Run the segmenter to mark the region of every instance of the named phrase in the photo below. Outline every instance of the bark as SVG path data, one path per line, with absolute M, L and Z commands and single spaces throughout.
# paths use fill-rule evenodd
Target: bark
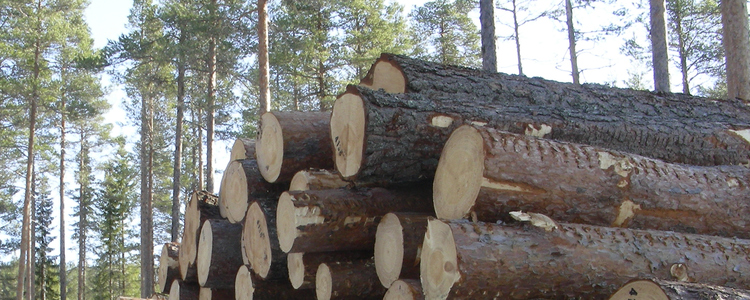
M 255 154 L 255 139 L 237 138 L 234 143 L 232 149 L 231 147 L 230 161 L 248 159 L 256 159 Z
M 699 283 L 693 283 L 673 281 L 669 281 L 658 279 L 643 279 L 629 282 L 622 287 L 609 298 L 611 300 L 645 299 L 684 300 L 723 299 L 740 300 L 746 300 L 750 299 L 750 291 L 730 288 Z
M 331 159 L 333 155 L 330 133 L 330 113 L 326 112 L 268 112 L 261 117 L 261 124 L 260 137 L 256 145 L 256 153 L 261 173 L 268 182 L 289 182 L 297 171 L 310 168 L 327 169 L 334 168 Z
M 497 72 L 496 40 L 495 39 L 495 22 L 494 11 L 495 9 L 493 0 L 479 0 L 480 10 L 481 36 L 482 50 L 482 69 L 486 71 Z
M 257 199 L 251 204 L 247 211 L 242 232 L 243 251 L 242 255 L 246 256 L 250 266 L 254 273 L 264 280 L 276 280 L 288 278 L 288 270 L 286 266 L 287 254 L 280 248 L 276 225 L 276 209 L 278 197 L 273 198 Z
M 259 116 L 271 110 L 269 82 L 269 76 L 268 41 L 267 0 L 258 0 L 257 4 L 258 14 L 258 55 L 259 77 L 259 99 L 260 105 Z
M 682 92 L 686 94 L 690 94 L 689 73 L 689 68 L 687 60 L 688 58 L 688 50 L 685 42 L 686 34 L 683 30 L 683 10 L 681 7 L 682 2 L 675 2 L 675 12 L 674 10 L 675 18 L 674 22 L 675 24 L 676 34 L 678 38 L 678 51 L 682 83 Z
M 550 224 L 546 229 L 524 224 L 505 225 L 460 221 L 446 222 L 430 220 L 421 255 L 421 277 L 426 299 L 513 299 L 554 298 L 601 299 L 610 295 L 628 281 L 645 276 L 667 279 L 677 275 L 689 280 L 708 284 L 732 287 L 747 287 L 750 283 L 747 277 L 740 275 L 750 271 L 748 256 L 750 252 L 750 241 L 661 231 L 633 230 L 572 224 Z
M 221 289 L 234 288 L 234 283 L 236 272 L 243 264 L 242 259 L 241 246 L 242 224 L 233 224 L 225 220 L 215 219 L 209 219 L 203 224 L 198 245 L 198 251 L 196 261 L 198 281 L 201 287 L 216 288 Z
M 150 99 L 148 95 L 142 95 L 141 104 L 141 118 L 140 139 L 141 143 L 140 152 L 140 177 L 141 181 L 140 202 L 140 236 L 141 240 L 140 249 L 141 281 L 140 298 L 149 298 L 153 293 L 153 252 L 152 202 L 149 185 L 149 168 L 152 158 L 149 150 L 149 146 L 151 142 L 152 129 L 148 110 Z
M 321 170 L 315 169 L 310 169 L 308 170 L 304 170 L 297 172 L 291 180 L 289 190 L 292 191 L 318 190 L 342 188 L 350 185 L 350 183 L 342 179 L 340 174 L 336 171 Z
M 269 183 L 263 179 L 256 160 L 251 159 L 231 161 L 223 175 L 219 197 L 219 204 L 221 209 L 223 209 L 223 216 L 233 223 L 239 223 L 244 219 L 249 203 L 256 199 L 274 198 L 278 199 L 279 195 L 288 188 L 288 183 Z
M 479 220 L 493 222 L 499 219 L 508 221 L 507 212 L 519 210 L 541 213 L 561 221 L 607 226 L 665 230 L 745 238 L 750 238 L 749 224 L 744 220 L 750 212 L 750 204 L 746 200 L 750 195 L 750 169 L 740 166 L 699 167 L 668 163 L 635 155 L 584 145 L 557 142 L 504 132 L 488 128 L 465 126 L 455 131 L 445 146 L 434 184 L 435 211 L 438 217 L 452 219 L 464 217 L 473 212 Z
M 387 290 L 378 282 L 373 259 L 361 260 L 329 263 L 323 263 L 318 266 L 315 282 L 316 288 L 316 295 L 318 300 L 341 299 L 382 299 Z
M 215 123 L 215 100 L 217 77 L 217 44 L 216 37 L 212 35 L 209 39 L 208 58 L 207 56 L 208 66 L 207 103 L 206 152 L 206 190 L 213 194 L 214 182 L 213 153 L 213 145 L 215 133 L 214 131 Z M 219 27 L 216 23 L 217 18 L 217 0 L 211 0 L 210 11 L 212 19 L 211 27 Z
M 748 19 L 747 2 L 740 0 L 725 0 L 720 2 L 722 16 L 723 34 L 723 43 L 726 56 L 726 65 L 728 97 L 730 99 L 738 98 L 744 101 L 750 101 L 750 38 L 748 34 Z
M 171 242 L 177 242 L 179 237 L 180 219 L 180 195 L 182 164 L 182 134 L 184 114 L 185 78 L 185 60 L 184 51 L 180 51 L 179 58 L 177 65 L 178 72 L 177 79 L 177 106 L 175 132 L 175 145 L 173 171 L 172 202 Z M 185 32 L 181 30 L 178 43 L 180 47 L 184 45 Z
M 572 79 L 574 84 L 580 84 L 580 74 L 578 69 L 576 45 L 577 41 L 576 40 L 573 17 L 573 9 L 572 5 L 571 0 L 565 0 L 566 21 L 569 44 L 569 51 L 571 66 L 571 71 Z
M 650 0 L 650 34 L 652 49 L 652 58 L 654 82 L 654 89 L 658 92 L 670 92 L 669 73 L 668 69 L 669 63 L 666 33 L 665 10 L 664 0 Z
M 227 289 L 220 289 L 204 288 L 200 288 L 199 295 L 199 300 L 235 300 L 235 288 Z
M 524 76 L 522 65 L 521 52 L 520 39 L 519 30 L 520 26 L 518 22 L 518 17 L 517 0 L 511 0 L 513 7 L 512 11 L 514 28 L 514 39 L 516 48 L 518 71 L 518 75 Z
M 290 288 L 288 281 L 270 281 L 260 280 L 251 273 L 247 266 L 243 265 L 237 273 L 235 281 L 235 300 L 272 300 L 295 299 L 303 300 L 310 299 L 315 299 L 315 293 L 313 289 L 298 290 Z
M 280 197 L 277 212 L 277 227 L 281 249 L 286 252 L 314 252 L 364 250 L 371 250 L 374 245 L 374 240 L 377 224 L 382 216 L 389 212 L 432 212 L 432 203 L 427 190 L 430 187 L 413 185 L 407 188 L 386 190 L 382 188 L 364 188 L 352 190 L 341 189 L 310 191 L 294 191 L 286 192 Z
M 86 267 L 87 263 L 86 259 L 88 230 L 88 219 L 89 199 L 87 195 L 88 184 L 84 184 L 84 177 L 88 175 L 83 170 L 86 166 L 90 150 L 85 132 L 82 128 L 80 134 L 79 169 L 78 179 L 79 185 L 79 189 L 78 234 L 78 264 L 77 268 L 78 282 L 78 300 L 85 300 L 86 294 Z
M 178 259 L 180 267 L 181 277 L 185 282 L 197 282 L 196 259 L 199 239 L 202 226 L 206 220 L 222 218 L 219 212 L 218 201 L 218 197 L 205 191 L 195 191 L 192 194 L 185 213 L 185 223 L 181 246 Z
M 411 279 L 404 279 L 402 280 L 397 280 L 390 286 L 383 299 L 386 300 L 424 300 L 424 294 L 423 296 L 422 286 L 419 280 Z
M 160 293 L 169 293 L 171 289 L 171 285 L 174 280 L 180 278 L 179 262 L 178 257 L 179 257 L 180 243 L 164 243 L 159 261 L 158 284 L 160 288 Z
M 427 214 L 399 213 L 388 213 L 381 220 L 378 225 L 376 235 L 374 249 L 374 257 L 375 265 L 378 277 L 381 283 L 384 287 L 389 288 L 393 282 L 399 279 L 419 279 L 419 255 L 427 225 L 427 220 L 432 217 Z
M 169 293 L 169 300 L 199 300 L 200 287 L 195 283 L 186 283 L 179 279 L 175 279 L 170 286 L 171 286 Z
M 294 289 L 315 289 L 315 278 L 318 266 L 322 263 L 331 263 L 345 261 L 352 261 L 356 260 L 369 259 L 373 257 L 372 251 L 342 251 L 338 252 L 298 253 L 289 253 L 287 259 L 287 268 L 289 271 L 289 279 Z
M 393 77 L 399 77 L 409 84 L 400 91 L 419 94 L 378 97 L 380 106 L 410 107 L 461 116 L 470 121 L 487 122 L 489 126 L 517 133 L 535 133 L 546 138 L 604 147 L 672 162 L 699 165 L 747 164 L 750 156 L 750 146 L 742 136 L 750 126 L 750 109 L 740 100 L 715 100 L 680 94 L 660 94 L 646 91 L 612 88 L 591 84 L 577 85 L 499 73 L 489 73 L 463 68 L 430 63 L 401 56 L 384 54 L 373 67 L 363 81 L 371 81 L 373 86 L 383 86 L 386 81 L 382 76 L 388 75 L 390 81 L 398 81 Z M 381 71 L 390 67 L 392 72 Z
M 60 249 L 67 249 L 65 245 L 66 236 L 65 225 L 65 175 L 66 129 L 66 97 L 64 93 L 61 98 L 60 109 L 61 116 L 60 125 L 60 166 L 59 188 L 60 210 L 60 233 L 59 237 L 60 241 Z M 60 257 L 59 268 L 60 300 L 67 300 L 67 272 L 65 251 L 60 251 L 59 257 Z M 65 78 L 65 76 L 60 77 Z

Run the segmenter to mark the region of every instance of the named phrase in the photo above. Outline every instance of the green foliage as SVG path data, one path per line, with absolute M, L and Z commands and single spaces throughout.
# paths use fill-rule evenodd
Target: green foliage
M 414 33 L 415 48 L 414 55 L 420 58 L 446 64 L 476 67 L 481 66 L 479 42 L 479 31 L 467 14 L 476 7 L 476 0 L 436 0 L 427 3 L 411 12 L 410 16 Z
M 36 294 L 40 299 L 51 300 L 59 299 L 59 266 L 56 262 L 56 256 L 50 255 L 54 248 L 51 244 L 55 238 L 52 232 L 53 228 L 52 224 L 53 218 L 53 204 L 50 193 L 47 177 L 41 177 L 36 185 L 38 191 L 36 195 L 36 221 L 35 225 L 36 241 L 36 252 L 35 276 Z

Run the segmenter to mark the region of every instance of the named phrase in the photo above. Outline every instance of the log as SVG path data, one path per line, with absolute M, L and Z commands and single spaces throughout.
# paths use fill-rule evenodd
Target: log
M 179 279 L 175 279 L 170 285 L 169 300 L 198 300 L 200 287 L 195 283 L 191 283 L 185 282 Z
M 301 290 L 291 289 L 288 281 L 270 281 L 260 280 L 254 276 L 245 264 L 237 271 L 235 282 L 235 290 L 236 300 L 272 300 L 295 299 L 305 300 L 306 299 L 315 299 L 315 295 L 314 290 L 309 289 Z
M 327 263 L 320 264 L 317 269 L 315 283 L 315 292 L 318 300 L 341 299 L 382 299 L 387 290 L 378 282 L 373 259 L 361 260 Z
M 683 300 L 728 299 L 737 300 L 750 300 L 750 291 L 719 286 L 715 286 L 698 283 L 693 283 L 672 281 L 668 281 L 657 279 L 641 279 L 629 282 L 623 286 L 608 299 L 613 300 Z
M 403 213 L 388 213 L 382 218 L 377 227 L 374 249 L 374 258 L 377 274 L 380 281 L 384 287 L 389 288 L 393 282 L 399 279 L 419 279 L 419 256 L 427 226 L 427 222 L 431 215 L 425 214 Z
M 179 256 L 180 244 L 172 242 L 173 243 L 165 243 L 162 248 L 161 254 L 159 259 L 158 280 L 158 284 L 160 288 L 160 293 L 169 293 L 171 289 L 171 285 L 174 280 L 180 278 L 179 261 Z
M 601 299 L 609 296 L 628 281 L 646 276 L 665 279 L 676 277 L 707 284 L 743 288 L 750 286 L 750 277 L 741 275 L 750 273 L 750 241 L 710 236 L 650 230 L 638 230 L 552 222 L 547 216 L 544 221 L 506 225 L 479 222 L 475 223 L 464 220 L 449 221 L 429 220 L 421 255 L 420 274 L 426 299 L 507 299 L 560 298 Z
M 256 153 L 261 173 L 268 182 L 289 182 L 297 171 L 310 168 L 330 169 L 334 166 L 331 160 L 333 156 L 329 135 L 330 113 L 326 112 L 268 112 L 261 116 L 260 136 L 256 144 Z
M 393 282 L 384 296 L 383 300 L 425 300 L 422 290 L 421 284 L 419 280 L 411 279 L 401 279 Z
M 220 214 L 218 203 L 218 197 L 206 191 L 196 191 L 191 194 L 191 197 L 185 212 L 185 221 L 182 238 L 181 246 L 178 257 L 180 274 L 182 279 L 187 282 L 197 282 L 197 271 L 195 263 L 197 254 L 198 243 L 202 225 L 205 220 L 222 218 Z
M 255 140 L 253 139 L 241 138 L 237 138 L 234 143 L 231 149 L 230 154 L 230 161 L 238 160 L 251 159 L 256 159 L 255 154 Z
M 235 289 L 220 289 L 204 288 L 200 288 L 199 295 L 199 300 L 235 300 Z
M 504 132 L 488 128 L 465 126 L 456 130 L 445 145 L 436 174 L 433 196 L 438 218 L 452 219 L 461 218 L 473 212 L 480 221 L 493 222 L 497 220 L 509 221 L 507 213 L 517 210 L 541 213 L 559 221 L 608 226 L 665 230 L 745 238 L 750 238 L 750 224 L 745 217 L 750 214 L 750 169 L 742 166 L 726 166 L 704 167 L 665 163 L 654 159 L 590 146 L 558 142 Z
M 341 252 L 329 252 L 307 253 L 289 253 L 287 257 L 287 266 L 289 275 L 289 279 L 293 288 L 298 289 L 311 289 L 315 288 L 315 278 L 318 266 L 322 263 L 330 263 L 340 261 L 352 261 L 372 258 L 372 251 L 345 251 Z
M 255 201 L 248 208 L 242 232 L 242 240 L 244 252 L 241 254 L 246 257 L 252 271 L 262 279 L 267 280 L 275 280 L 288 278 L 288 273 L 286 265 L 287 255 L 280 247 L 276 226 L 267 226 L 270 224 L 276 224 L 276 211 L 277 199 L 268 198 Z
M 272 184 L 265 181 L 262 177 L 256 160 L 251 159 L 231 161 L 227 167 L 222 178 L 219 198 L 219 202 L 225 211 L 224 215 L 230 222 L 235 223 L 243 222 L 249 203 L 255 199 L 261 199 L 269 197 L 277 198 L 283 191 L 288 189 L 288 184 Z
M 750 108 L 738 99 L 725 100 L 701 98 L 683 94 L 662 93 L 616 88 L 592 84 L 578 85 L 522 76 L 476 70 L 427 62 L 397 55 L 383 54 L 360 84 L 376 89 L 383 88 L 392 92 L 408 92 L 420 96 L 408 96 L 412 106 L 423 107 L 429 105 L 440 112 L 466 116 L 473 120 L 483 120 L 493 127 L 512 132 L 542 135 L 546 138 L 591 145 L 637 154 L 670 162 L 697 165 L 747 164 L 750 156 L 748 137 L 750 121 Z
M 300 171 L 295 174 L 291 181 L 289 188 L 290 191 L 318 190 L 327 189 L 335 189 L 349 186 L 350 183 L 342 179 L 340 174 L 336 171 L 333 171 L 314 169 Z
M 377 224 L 381 217 L 388 212 L 397 211 L 428 212 L 432 211 L 428 185 L 424 185 L 398 189 L 387 190 L 382 188 L 337 189 L 310 191 L 291 191 L 283 193 L 279 199 L 277 210 L 277 229 L 281 249 L 285 252 L 315 252 L 365 250 L 372 250 Z
M 242 264 L 242 259 L 241 246 L 242 224 L 233 224 L 226 220 L 210 219 L 203 224 L 198 245 L 198 255 L 196 260 L 198 280 L 201 287 L 220 289 L 234 288 L 234 281 L 236 272 Z

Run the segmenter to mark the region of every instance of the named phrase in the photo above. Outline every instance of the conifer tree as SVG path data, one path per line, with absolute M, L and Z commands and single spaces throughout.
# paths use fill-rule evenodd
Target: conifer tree
M 425 3 L 422 7 L 418 7 L 410 13 L 412 27 L 414 31 L 415 51 L 416 56 L 425 59 L 445 64 L 479 67 L 481 63 L 479 44 L 479 31 L 468 15 L 476 6 L 476 1 L 468 0 L 437 0 Z

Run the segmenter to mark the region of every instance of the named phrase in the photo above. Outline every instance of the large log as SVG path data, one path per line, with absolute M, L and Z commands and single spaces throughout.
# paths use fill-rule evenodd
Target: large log
M 314 283 L 318 265 L 322 263 L 330 263 L 342 261 L 351 261 L 358 260 L 373 258 L 372 251 L 344 251 L 340 252 L 296 253 L 289 253 L 287 257 L 287 266 L 289 275 L 289 279 L 294 289 L 312 289 L 316 287 Z
M 234 281 L 236 272 L 243 264 L 242 259 L 241 246 L 242 224 L 233 224 L 225 220 L 215 219 L 205 221 L 202 227 L 198 247 L 198 255 L 196 260 L 198 280 L 199 284 L 203 287 L 222 289 L 234 288 Z
M 316 190 L 328 189 L 335 189 L 350 186 L 349 182 L 345 181 L 337 171 L 333 171 L 314 169 L 310 169 L 308 170 L 302 170 L 296 173 L 292 179 L 289 188 L 290 191 Z
M 229 289 L 220 289 L 204 288 L 200 288 L 199 295 L 199 300 L 235 300 L 235 291 L 233 288 Z
M 399 279 L 419 279 L 419 255 L 422 245 L 425 232 L 427 228 L 427 222 L 431 215 L 425 214 L 403 213 L 387 213 L 378 224 L 374 247 L 374 257 L 375 265 L 378 277 L 383 286 L 387 288 L 395 281 Z
M 172 282 L 176 279 L 180 278 L 179 261 L 179 257 L 180 243 L 167 243 L 163 245 L 159 260 L 158 279 L 158 283 L 161 293 L 169 293 L 170 291 Z
M 423 293 L 421 284 L 419 280 L 411 279 L 395 280 L 386 293 L 383 300 L 425 300 Z
M 378 282 L 373 259 L 359 260 L 328 263 L 323 263 L 318 266 L 316 274 L 315 285 L 316 296 L 317 300 L 344 299 L 382 299 L 387 290 Z
M 750 300 L 750 291 L 718 286 L 709 285 L 698 283 L 693 283 L 673 281 L 668 281 L 657 279 L 642 279 L 629 282 L 616 291 L 609 299 L 612 300 L 703 300 L 710 299 L 743 300 Z
M 175 279 L 170 285 L 169 300 L 199 300 L 199 293 L 200 287 L 195 282 L 191 283 L 185 282 L 179 279 Z
M 534 225 L 522 224 L 504 225 L 478 222 L 429 220 L 421 255 L 420 274 L 426 299 L 472 299 L 559 298 L 600 299 L 609 296 L 628 281 L 646 276 L 665 279 L 676 277 L 713 285 L 744 288 L 750 286 L 750 277 L 741 275 L 750 272 L 750 241 L 728 238 L 661 231 L 636 230 L 575 224 L 556 224 L 546 217 L 531 221 Z
M 233 223 L 239 223 L 244 219 L 249 203 L 255 199 L 262 199 L 270 197 L 277 198 L 284 190 L 288 189 L 288 183 L 280 183 L 274 184 L 266 182 L 262 177 L 257 161 L 253 159 L 247 159 L 243 160 L 236 160 L 230 162 L 222 177 L 221 186 L 219 197 L 219 204 L 223 209 L 225 218 Z
M 234 143 L 230 151 L 230 161 L 238 160 L 251 159 L 256 159 L 255 154 L 255 139 L 237 138 Z
M 288 271 L 286 266 L 287 254 L 280 248 L 278 236 L 276 228 L 276 213 L 277 199 L 266 198 L 268 199 L 259 199 L 253 202 L 248 209 L 242 232 L 242 240 L 244 252 L 241 254 L 246 256 L 251 270 L 261 278 L 265 280 L 275 280 L 288 278 Z
M 277 229 L 281 249 L 286 252 L 314 252 L 364 250 L 372 250 L 377 224 L 383 215 L 391 211 L 432 212 L 432 206 L 427 185 L 388 190 L 381 188 L 337 189 L 311 191 L 291 191 L 283 193 L 279 199 L 277 210 Z
M 750 146 L 748 139 L 750 124 L 750 109 L 740 99 L 725 100 L 701 98 L 683 94 L 660 93 L 616 88 L 592 84 L 579 85 L 470 69 L 427 62 L 397 55 L 383 54 L 360 84 L 376 89 L 383 88 L 391 92 L 409 92 L 420 96 L 408 96 L 414 106 L 432 106 L 434 111 L 465 116 L 489 122 L 491 126 L 516 133 L 535 133 L 551 139 L 599 146 L 673 162 L 700 165 L 746 164 L 750 157 Z
M 256 153 L 263 177 L 269 182 L 289 182 L 297 171 L 310 168 L 330 169 L 334 166 L 332 160 L 333 154 L 329 136 L 330 113 L 326 112 L 268 112 L 261 116 L 260 138 L 256 143 Z
M 254 276 L 247 266 L 243 265 L 237 272 L 235 282 L 235 294 L 236 300 L 283 300 L 287 299 L 296 300 L 315 299 L 315 294 L 313 289 L 298 290 L 291 288 L 288 281 L 281 281 L 271 280 L 273 281 L 260 280 Z
M 445 145 L 436 174 L 433 195 L 437 217 L 449 219 L 461 218 L 473 211 L 480 221 L 494 222 L 499 219 L 507 221 L 508 212 L 518 210 L 542 213 L 560 221 L 609 226 L 667 230 L 694 233 L 750 238 L 750 224 L 746 217 L 750 212 L 750 169 L 742 166 L 699 167 L 665 163 L 655 159 L 584 145 L 558 142 L 505 132 L 488 128 L 465 126 L 456 130 Z
M 185 214 L 184 228 L 180 250 L 178 255 L 180 275 L 183 280 L 187 282 L 197 282 L 197 272 L 195 263 L 197 254 L 198 243 L 202 225 L 205 220 L 222 218 L 220 214 L 218 203 L 218 197 L 205 191 L 196 191 L 191 194 Z

